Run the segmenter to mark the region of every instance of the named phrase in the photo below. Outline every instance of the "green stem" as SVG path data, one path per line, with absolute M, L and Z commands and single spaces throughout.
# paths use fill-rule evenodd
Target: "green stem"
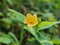
M 24 32 L 25 31 L 21 30 L 20 37 L 20 45 L 22 45 L 22 43 Z

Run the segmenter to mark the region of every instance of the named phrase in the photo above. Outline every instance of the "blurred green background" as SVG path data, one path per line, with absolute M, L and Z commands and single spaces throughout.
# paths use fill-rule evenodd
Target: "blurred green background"
M 35 14 L 36 13 L 37 14 L 39 23 L 41 23 L 43 21 L 50 21 L 51 22 L 60 21 L 60 0 L 0 0 L 0 45 L 59 45 L 60 43 L 60 24 L 53 26 L 50 27 L 40 31 L 37 33 L 40 37 L 40 42 L 41 40 L 43 44 L 39 44 L 38 41 L 37 42 L 33 35 L 29 34 L 31 33 L 25 30 L 24 30 L 23 26 L 25 25 L 21 22 L 24 22 L 22 21 L 24 17 L 24 15 L 25 17 L 27 13 Z M 45 23 L 49 26 L 50 23 L 48 24 L 49 23 Z M 52 42 L 50 42 L 46 41 L 48 40 Z M 43 23 L 42 27 L 44 25 Z M 11 9 L 13 10 L 8 10 Z M 18 16 L 21 15 L 23 16 Z M 15 11 L 17 12 L 14 12 Z

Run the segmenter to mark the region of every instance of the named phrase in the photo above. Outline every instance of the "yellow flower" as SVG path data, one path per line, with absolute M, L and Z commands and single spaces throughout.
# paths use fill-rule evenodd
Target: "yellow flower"
M 27 14 L 26 18 L 24 22 L 24 23 L 28 25 L 28 27 L 31 27 L 32 29 L 32 27 L 37 25 L 38 23 L 37 15 L 36 14 L 32 15 L 31 14 Z

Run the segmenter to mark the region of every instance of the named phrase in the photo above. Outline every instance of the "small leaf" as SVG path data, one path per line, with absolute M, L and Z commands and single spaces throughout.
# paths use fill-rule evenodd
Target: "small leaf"
M 36 41 L 35 40 L 35 38 L 33 36 L 32 38 L 28 38 L 27 41 L 32 42 Z
M 9 44 L 13 41 L 12 40 L 10 36 L 6 34 L 3 33 L 0 37 L 0 43 Z
M 39 25 L 38 23 L 37 31 L 45 29 L 57 24 L 60 23 L 60 21 L 54 22 L 45 21 L 41 22 Z

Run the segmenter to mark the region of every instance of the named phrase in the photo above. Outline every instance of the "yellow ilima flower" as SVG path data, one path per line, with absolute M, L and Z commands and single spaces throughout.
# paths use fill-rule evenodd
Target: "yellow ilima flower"
M 24 22 L 24 23 L 28 25 L 28 27 L 31 27 L 32 29 L 32 27 L 37 25 L 38 23 L 37 15 L 36 14 L 32 15 L 31 14 L 27 14 L 27 16 Z

